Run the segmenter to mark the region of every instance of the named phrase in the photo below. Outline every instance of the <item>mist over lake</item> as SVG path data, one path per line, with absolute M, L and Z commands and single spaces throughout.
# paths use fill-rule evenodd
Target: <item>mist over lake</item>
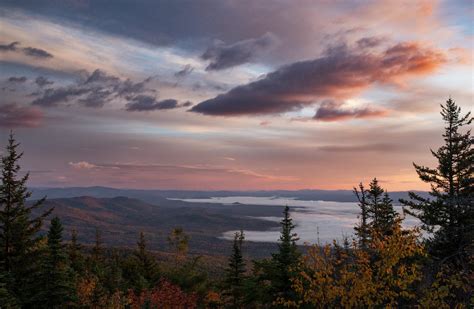
M 233 196 L 227 197 L 217 197 L 193 199 L 175 199 L 178 200 L 196 203 L 216 203 L 226 205 L 231 205 L 238 207 L 242 205 L 271 206 L 289 206 L 291 215 L 296 226 L 295 231 L 298 235 L 300 239 L 298 244 L 311 243 L 325 243 L 332 242 L 334 239 L 340 241 L 345 237 L 351 238 L 354 234 L 354 227 L 359 221 L 358 217 L 360 210 L 357 203 L 349 202 L 319 201 L 305 201 L 294 198 L 284 198 L 271 196 L 267 197 Z M 277 242 L 280 234 L 279 228 L 265 231 L 260 231 L 244 230 L 246 240 L 258 242 Z M 415 227 L 419 222 L 417 219 L 407 215 L 402 225 L 406 228 Z M 232 230 L 222 234 L 221 237 L 225 239 L 232 239 L 236 231 Z M 253 217 L 265 220 L 279 222 L 281 217 Z M 394 207 L 403 217 L 403 210 L 401 206 L 394 206 Z

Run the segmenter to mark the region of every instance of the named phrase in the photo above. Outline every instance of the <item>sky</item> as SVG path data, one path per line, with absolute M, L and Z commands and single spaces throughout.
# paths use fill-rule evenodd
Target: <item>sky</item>
M 440 106 L 451 96 L 467 113 L 474 106 L 473 53 L 474 5 L 472 1 L 371 1 L 209 0 L 191 1 L 139 0 L 135 1 L 111 0 L 1 0 L 0 8 L 0 144 L 5 146 L 10 129 L 14 131 L 23 151 L 22 169 L 30 171 L 30 185 L 43 187 L 106 186 L 121 188 L 214 190 L 307 189 L 350 189 L 361 181 L 367 182 L 375 176 L 387 190 L 428 189 L 427 185 L 419 181 L 411 163 L 436 166 L 429 151 L 442 145 L 443 124 L 439 114 Z

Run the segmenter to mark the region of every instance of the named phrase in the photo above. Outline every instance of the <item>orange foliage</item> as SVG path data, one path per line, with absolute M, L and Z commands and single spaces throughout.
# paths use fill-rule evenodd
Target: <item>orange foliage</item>
M 132 309 L 141 309 L 146 304 L 149 308 L 172 309 L 182 308 L 191 309 L 197 307 L 197 296 L 194 292 L 189 294 L 182 291 L 180 287 L 165 280 L 161 280 L 157 287 L 151 290 L 144 290 L 138 295 L 132 290 L 129 291 L 129 303 Z
M 415 299 L 414 285 L 421 280 L 422 275 L 420 267 L 415 261 L 416 257 L 424 254 L 424 249 L 417 241 L 418 233 L 414 231 L 406 232 L 397 227 L 390 236 L 374 235 L 368 251 L 359 248 L 345 249 L 337 245 L 332 248 L 329 244 L 322 249 L 316 246 L 309 248 L 308 253 L 302 260 L 302 270 L 293 280 L 293 288 L 300 299 L 296 302 L 280 299 L 279 303 L 288 307 L 300 307 L 308 304 L 317 308 L 338 307 L 346 308 L 383 306 L 396 307 Z

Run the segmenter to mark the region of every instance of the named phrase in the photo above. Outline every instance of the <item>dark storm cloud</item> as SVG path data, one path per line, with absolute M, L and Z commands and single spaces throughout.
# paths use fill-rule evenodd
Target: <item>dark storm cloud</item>
M 42 76 L 38 76 L 35 80 L 35 84 L 36 84 L 41 87 L 54 84 L 54 82 L 47 79 L 47 78 Z
M 26 55 L 31 57 L 40 58 L 51 58 L 54 56 L 53 55 L 45 50 L 39 48 L 31 47 L 18 48 L 17 46 L 21 43 L 16 41 L 9 44 L 4 44 L 0 45 L 0 52 L 22 52 Z
M 184 104 L 179 104 L 177 100 L 173 99 L 167 99 L 159 101 L 154 96 L 144 95 L 139 95 L 135 97 L 126 106 L 126 111 L 146 111 L 165 110 L 178 108 L 183 107 L 189 107 L 192 103 L 188 101 L 183 103 Z
M 321 58 L 293 63 L 268 74 L 263 78 L 245 85 L 235 87 L 228 92 L 202 102 L 194 106 L 190 111 L 211 115 L 233 116 L 255 114 L 271 114 L 285 112 L 299 109 L 303 106 L 313 104 L 315 100 L 329 98 L 343 99 L 360 92 L 377 83 L 393 83 L 411 76 L 422 75 L 433 71 L 446 61 L 444 54 L 436 50 L 424 47 L 417 43 L 400 43 L 393 46 L 380 53 L 363 53 L 347 48 L 332 48 Z
M 72 103 L 76 102 L 85 107 L 99 108 L 113 99 L 118 98 L 125 100 L 127 102 L 131 102 L 139 95 L 147 93 L 155 93 L 155 89 L 147 89 L 146 85 L 151 79 L 151 77 L 139 82 L 134 82 L 129 79 L 124 80 L 116 76 L 108 74 L 102 70 L 96 69 L 93 73 L 85 75 L 82 81 L 72 85 L 61 87 L 46 89 L 39 98 L 35 99 L 31 104 L 46 107 L 52 107 L 67 103 Z M 39 82 L 44 84 L 45 80 Z
M 13 76 L 8 78 L 8 82 L 17 83 L 23 83 L 27 81 L 27 78 L 25 76 L 19 77 L 18 77 Z
M 204 60 L 209 60 L 210 62 L 206 69 L 208 71 L 225 69 L 240 65 L 252 61 L 258 53 L 269 49 L 276 45 L 278 40 L 272 33 L 265 33 L 262 37 L 243 40 L 235 43 L 226 45 L 223 41 L 216 41 L 213 46 L 208 48 L 201 57 Z
M 315 120 L 328 122 L 335 121 L 339 121 L 348 120 L 354 118 L 367 118 L 380 117 L 386 115 L 387 112 L 383 110 L 379 110 L 367 107 L 361 108 L 353 108 L 351 109 L 343 107 L 343 104 L 331 101 L 326 101 L 321 104 L 313 118 Z
M 14 103 L 0 105 L 0 127 L 8 128 L 21 127 L 35 127 L 40 125 L 43 116 L 42 112 L 38 109 L 30 106 L 21 106 Z

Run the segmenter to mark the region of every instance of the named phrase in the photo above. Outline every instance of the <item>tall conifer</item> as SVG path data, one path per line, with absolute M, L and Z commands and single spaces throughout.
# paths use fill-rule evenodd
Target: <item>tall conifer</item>
M 6 281 L 6 286 L 10 295 L 15 295 L 20 306 L 29 306 L 36 292 L 32 279 L 38 271 L 39 243 L 41 238 L 38 233 L 46 216 L 50 214 L 52 209 L 45 211 L 38 215 L 34 215 L 33 211 L 39 209 L 44 202 L 44 198 L 30 204 L 26 202 L 31 195 L 26 186 L 29 176 L 28 172 L 24 176 L 20 176 L 20 166 L 18 162 L 24 153 L 18 152 L 18 144 L 11 132 L 5 153 L 1 160 L 0 205 L 0 266 Z
M 229 263 L 227 268 L 225 271 L 224 292 L 229 298 L 229 303 L 232 308 L 241 308 L 243 305 L 244 292 L 245 268 L 245 262 L 243 258 L 242 251 L 242 245 L 245 238 L 243 231 L 235 232 L 232 253 L 229 259 Z
M 290 215 L 289 207 L 285 206 L 283 213 L 283 218 L 280 223 L 281 227 L 281 230 L 277 253 L 272 254 L 272 263 L 274 266 L 274 272 L 271 277 L 271 285 L 275 297 L 282 297 L 286 299 L 292 299 L 293 295 L 291 279 L 294 274 L 298 265 L 301 254 L 299 251 L 296 243 L 299 239 L 296 233 L 293 232 L 295 226 Z
M 432 255 L 441 261 L 458 261 L 465 265 L 468 258 L 467 247 L 473 243 L 474 217 L 474 154 L 473 141 L 469 127 L 473 120 L 469 111 L 466 115 L 461 115 L 461 108 L 450 98 L 445 105 L 441 105 L 441 115 L 446 125 L 443 136 L 444 144 L 436 151 L 430 150 L 438 162 L 436 169 L 420 165 L 414 164 L 415 169 L 420 179 L 431 185 L 430 198 L 424 198 L 413 192 L 410 192 L 410 200 L 400 200 L 404 205 L 408 206 L 407 212 L 416 217 L 422 222 L 423 228 L 432 233 L 429 243 L 429 247 Z
M 35 307 L 46 308 L 65 308 L 72 305 L 72 303 L 75 299 L 74 276 L 72 269 L 70 268 L 68 259 L 62 239 L 63 228 L 59 218 L 56 217 L 51 220 L 51 224 L 47 236 L 47 251 L 42 263 L 40 279 L 37 283 L 41 285 L 40 292 L 35 299 Z

